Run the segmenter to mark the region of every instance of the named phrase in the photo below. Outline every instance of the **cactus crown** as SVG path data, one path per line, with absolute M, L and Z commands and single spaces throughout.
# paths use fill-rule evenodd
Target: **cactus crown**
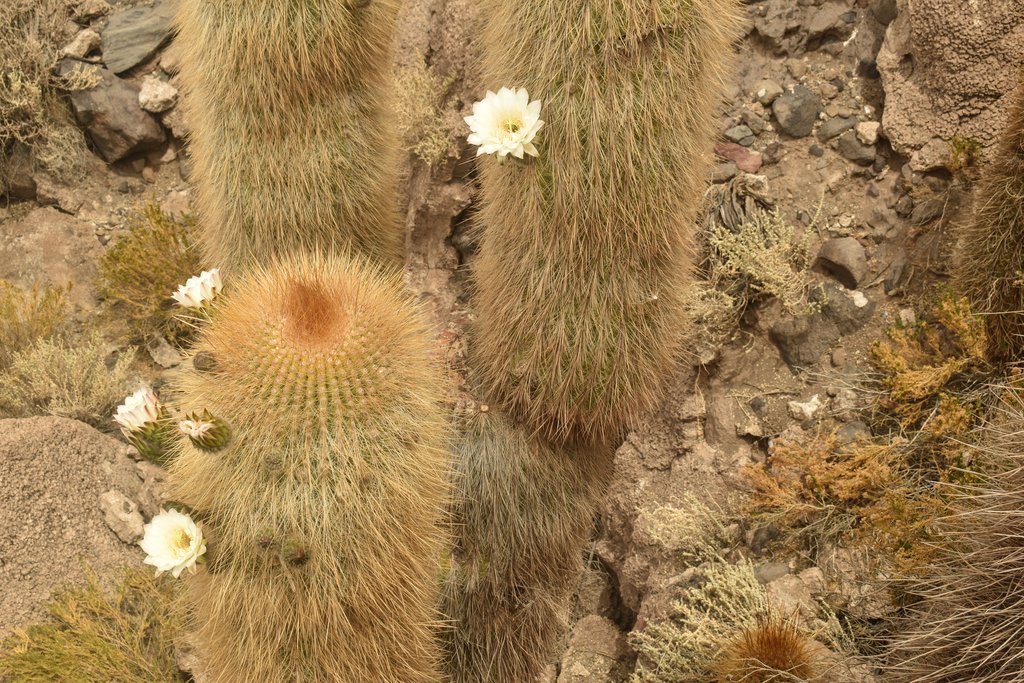
M 406 395 L 416 380 L 407 374 L 421 372 L 428 335 L 423 322 L 413 310 L 403 305 L 398 284 L 381 278 L 358 266 L 347 272 L 331 262 L 319 267 L 314 260 L 301 260 L 298 265 L 274 266 L 258 271 L 237 287 L 230 300 L 215 307 L 216 325 L 205 331 L 195 350 L 216 360 L 213 371 L 188 377 L 190 399 L 201 403 L 193 408 L 201 411 L 208 404 L 228 404 L 228 409 L 216 412 L 232 424 L 274 426 L 294 433 L 296 425 L 323 426 L 375 419 L 373 414 Z

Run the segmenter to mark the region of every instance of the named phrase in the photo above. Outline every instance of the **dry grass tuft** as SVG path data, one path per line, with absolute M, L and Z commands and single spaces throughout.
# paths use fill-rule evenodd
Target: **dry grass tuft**
M 454 81 L 453 76 L 443 80 L 429 65 L 428 67 L 422 54 L 413 65 L 400 69 L 396 78 L 396 120 L 399 134 L 406 148 L 428 165 L 435 165 L 455 150 L 453 126 L 445 119 L 444 99 L 448 90 Z
M 999 468 L 956 488 L 946 515 L 936 522 L 937 531 L 944 539 L 937 556 L 919 576 L 903 583 L 902 588 L 921 601 L 912 608 L 908 627 L 892 648 L 886 680 L 919 683 L 979 683 L 991 681 L 1014 683 L 1024 682 L 1024 642 L 1019 638 L 1024 626 L 1024 458 L 1020 447 L 1024 434 L 1024 394 L 1018 386 L 1004 388 L 1003 403 L 992 420 L 971 434 L 969 441 L 984 452 L 989 463 L 999 463 Z
M 66 104 L 60 100 L 59 90 L 68 86 L 53 75 L 60 49 L 73 36 L 68 27 L 74 0 L 0 0 L 0 187 L 6 187 L 16 148 L 27 150 L 30 164 L 38 163 L 56 177 L 65 178 L 73 177 L 81 167 L 85 145 L 81 134 L 71 119 Z
M 10 368 L 0 375 L 0 413 L 9 416 L 50 415 L 73 418 L 101 428 L 109 428 L 112 414 L 131 386 L 131 366 L 136 352 L 132 348 L 122 355 L 108 368 L 106 346 L 99 334 L 79 341 L 44 340 L 14 354 Z
M 204 267 L 195 238 L 195 222 L 190 218 L 174 218 L 165 213 L 156 204 L 150 204 L 129 221 L 129 232 L 104 253 L 100 262 L 98 289 L 116 314 L 126 318 L 135 337 L 142 339 L 155 333 L 167 336 L 172 341 L 187 340 L 194 328 L 175 313 L 179 309 L 171 297 L 172 293 L 191 276 L 198 275 Z
M 56 597 L 50 606 L 50 618 L 45 622 L 17 631 L 0 645 L 0 679 L 10 683 L 183 683 L 187 680 L 175 667 L 173 642 L 180 632 L 180 623 L 172 607 L 171 582 L 155 580 L 150 570 L 127 570 L 110 596 L 103 590 L 95 574 L 89 572 L 87 586 L 67 589 Z
M 0 280 L 0 371 L 9 367 L 17 353 L 23 351 L 36 342 L 50 340 L 62 334 L 67 327 L 68 305 L 66 298 L 67 289 L 36 285 L 26 291 L 6 281 Z
M 759 619 L 755 625 L 744 628 L 728 645 L 713 668 L 719 683 L 801 683 L 818 680 L 821 673 L 820 647 L 804 634 L 794 620 L 769 615 Z

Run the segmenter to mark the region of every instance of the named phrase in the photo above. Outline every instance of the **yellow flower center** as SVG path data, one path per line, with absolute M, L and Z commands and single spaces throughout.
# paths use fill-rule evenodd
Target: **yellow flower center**
M 521 117 L 515 116 L 510 116 L 502 121 L 500 125 L 500 129 L 507 134 L 515 134 L 519 132 L 523 125 L 523 121 Z
M 179 529 L 174 535 L 171 541 L 171 546 L 180 554 L 187 552 L 191 547 L 192 541 L 191 537 L 187 531 L 183 529 Z

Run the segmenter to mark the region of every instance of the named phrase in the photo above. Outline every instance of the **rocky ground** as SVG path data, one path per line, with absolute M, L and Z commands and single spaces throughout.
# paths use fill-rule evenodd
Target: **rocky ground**
M 662 615 L 693 573 L 671 548 L 652 539 L 645 526 L 652 510 L 694 497 L 719 507 L 735 521 L 730 530 L 779 604 L 814 614 L 816 597 L 827 592 L 870 605 L 870 588 L 848 581 L 855 558 L 838 548 L 814 561 L 770 553 L 765 533 L 742 519 L 743 466 L 764 461 L 768 443 L 779 434 L 837 428 L 850 435 L 868 429 L 856 416 L 861 396 L 855 389 L 868 370 L 867 349 L 889 326 L 915 318 L 914 304 L 946 275 L 950 227 L 965 202 L 964 179 L 1002 124 L 1001 98 L 1012 75 L 1006 65 L 1024 62 L 1024 10 L 1014 0 L 957 2 L 893 0 L 745 0 L 746 34 L 738 46 L 737 69 L 721 105 L 721 141 L 717 144 L 711 203 L 774 206 L 810 256 L 800 273 L 814 305 L 795 310 L 772 298 L 748 306 L 734 335 L 682 362 L 661 408 L 630 434 L 617 453 L 615 481 L 610 489 L 563 653 L 546 678 L 558 682 L 626 680 L 635 658 L 626 635 Z M 180 113 L 175 51 L 168 24 L 175 0 L 136 3 L 89 0 L 75 18 L 79 28 L 61 68 L 84 68 L 98 79 L 98 87 L 71 94 L 69 102 L 93 152 L 85 177 L 70 185 L 28 170 L 11 180 L 11 203 L 0 207 L 0 278 L 70 283 L 78 322 L 96 321 L 100 304 L 93 284 L 98 256 L 123 232 L 129 212 L 152 200 L 177 215 L 191 208 L 185 141 L 189 126 Z M 13 524 L 0 545 L 0 578 L 20 589 L 0 597 L 0 633 L 38 616 L 39 600 L 77 571 L 72 558 L 80 557 L 101 571 L 142 554 L 133 548 L 143 520 L 159 506 L 159 470 L 128 460 L 123 446 L 83 425 L 57 419 L 0 421 L 0 488 L 25 492 L 0 499 L 4 519 L 48 521 L 44 540 L 35 524 Z M 475 188 L 462 115 L 487 86 L 476 73 L 475 8 L 470 0 L 416 0 L 405 3 L 394 48 L 400 74 L 425 68 L 436 89 L 435 127 L 446 143 L 430 165 L 410 152 L 406 166 L 408 281 L 436 313 L 442 350 L 458 378 L 466 354 L 466 265 L 474 256 L 470 217 Z M 24 450 L 53 455 L 53 471 L 80 473 L 71 479 L 19 464 Z M 178 362 L 175 352 L 157 343 L 152 363 L 142 370 L 155 378 Z M 474 401 L 457 387 L 456 401 L 465 408 Z M 31 554 L 9 550 L 28 544 Z M 849 679 L 871 679 L 863 670 Z

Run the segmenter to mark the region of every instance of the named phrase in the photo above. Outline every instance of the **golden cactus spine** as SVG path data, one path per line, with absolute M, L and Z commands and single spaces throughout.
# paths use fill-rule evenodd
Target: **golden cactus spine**
M 716 122 L 714 113 L 737 31 L 738 0 L 535 0 L 531 2 L 485 0 L 483 46 L 484 83 L 488 88 L 524 87 L 543 104 L 544 127 L 536 140 L 539 158 L 501 164 L 489 158 L 482 163 L 480 222 L 483 228 L 480 250 L 473 272 L 476 283 L 475 361 L 489 400 L 504 407 L 523 424 L 557 442 L 614 442 L 635 419 L 656 404 L 688 327 L 683 300 L 689 283 L 695 219 L 709 171 Z
M 1024 208 L 1024 72 L 1013 98 L 1005 132 L 996 144 L 994 154 L 975 193 L 973 214 L 961 229 L 955 257 L 954 277 L 960 290 L 967 296 L 976 312 L 985 314 L 990 356 L 995 360 L 1016 361 L 1024 360 Z
M 183 0 L 177 19 L 186 115 L 190 126 L 190 151 L 202 240 L 209 262 L 231 270 L 287 252 L 348 248 L 382 262 L 399 262 L 404 244 L 396 197 L 398 147 L 386 100 L 390 70 L 389 53 L 399 0 L 258 0 Z
M 431 357 L 433 339 L 420 313 L 405 299 L 399 281 L 382 277 L 368 266 L 334 257 L 293 257 L 251 273 L 218 298 L 193 350 L 193 361 L 175 383 L 180 405 L 187 414 L 212 416 L 229 432 L 214 451 L 183 438 L 170 472 L 175 495 L 206 525 L 209 566 L 191 581 L 190 599 L 213 683 L 326 683 L 380 681 L 436 683 L 441 680 L 436 642 L 437 566 L 447 541 L 441 519 L 448 505 L 449 459 L 441 377 Z
M 500 414 L 490 412 L 477 415 L 455 451 L 461 494 L 453 506 L 455 540 L 442 598 L 442 612 L 453 621 L 442 633 L 449 683 L 516 683 L 535 680 L 550 659 L 564 631 L 570 602 L 583 568 L 583 549 L 593 533 L 597 504 L 610 476 L 612 449 L 578 449 L 553 446 L 529 434 Z

